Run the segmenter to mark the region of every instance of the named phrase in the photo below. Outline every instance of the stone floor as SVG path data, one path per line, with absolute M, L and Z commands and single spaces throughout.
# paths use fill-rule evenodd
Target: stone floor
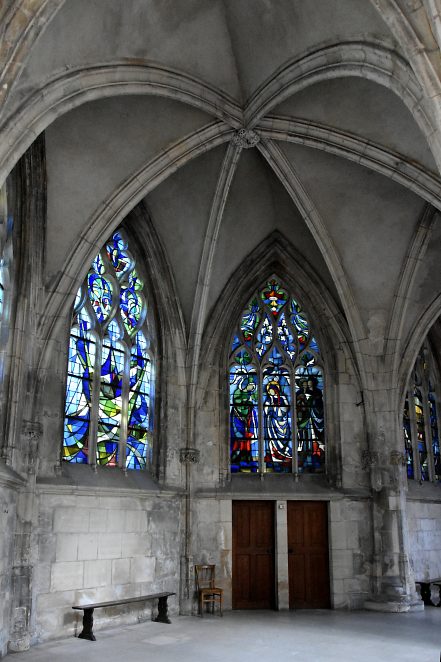
M 254 612 L 238 611 L 226 613 L 223 618 L 210 615 L 203 618 L 175 616 L 171 625 L 148 622 L 131 626 L 124 626 L 117 630 L 101 630 L 96 632 L 98 640 L 93 642 L 72 638 L 40 645 L 25 653 L 9 655 L 11 662 L 145 662 L 151 660 L 157 662 L 243 662 L 264 660 L 282 662 L 294 660 L 303 662 L 439 662 L 441 646 L 441 609 L 426 608 L 425 612 L 410 614 L 382 614 L 370 612 L 303 611 L 291 612 Z

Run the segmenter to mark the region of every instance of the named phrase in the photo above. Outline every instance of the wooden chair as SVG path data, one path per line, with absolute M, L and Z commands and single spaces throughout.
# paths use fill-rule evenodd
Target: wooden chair
M 211 612 L 214 613 L 214 607 L 216 603 L 219 604 L 219 608 L 220 616 L 223 616 L 222 610 L 223 602 L 223 589 L 215 586 L 215 564 L 210 564 L 206 565 L 195 565 L 195 575 L 196 587 L 198 594 L 199 614 L 203 617 L 204 605 L 211 606 Z

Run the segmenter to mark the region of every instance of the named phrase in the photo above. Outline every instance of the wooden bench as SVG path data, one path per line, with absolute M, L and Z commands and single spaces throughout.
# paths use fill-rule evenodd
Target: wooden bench
M 168 608 L 167 601 L 168 597 L 177 594 L 172 592 L 163 592 L 159 593 L 151 594 L 131 598 L 119 599 L 103 602 L 91 603 L 83 605 L 76 605 L 71 608 L 75 610 L 83 610 L 83 629 L 78 638 L 86 639 L 94 642 L 96 639 L 93 633 L 93 615 L 94 609 L 109 607 L 120 605 L 125 605 L 154 599 L 158 599 L 158 616 L 153 620 L 160 622 L 170 624 L 171 622 L 168 616 Z
M 428 580 L 416 580 L 415 583 L 420 585 L 421 597 L 425 606 L 434 606 L 441 607 L 441 578 L 435 578 Z M 438 587 L 439 595 L 439 600 L 437 605 L 434 604 L 431 599 L 431 584 L 432 584 Z

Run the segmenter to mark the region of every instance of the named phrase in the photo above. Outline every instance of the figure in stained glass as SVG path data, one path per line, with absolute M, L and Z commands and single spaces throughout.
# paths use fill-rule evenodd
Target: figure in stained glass
M 293 415 L 296 422 L 297 442 L 294 446 L 300 471 L 319 472 L 324 470 L 325 460 L 323 389 L 323 373 L 318 363 L 320 354 L 318 342 L 312 334 L 307 316 L 295 299 L 290 297 L 286 289 L 277 278 L 272 278 L 254 294 L 241 316 L 238 329 L 233 333 L 230 348 L 231 364 L 230 371 L 230 419 L 231 469 L 233 473 L 244 471 L 293 472 Z
M 263 384 L 264 391 L 263 412 L 265 443 L 265 463 L 267 471 L 286 472 L 291 470 L 292 452 L 290 397 L 290 385 L 288 371 L 269 369 L 264 377 Z
M 258 437 L 257 406 L 258 402 L 257 381 L 257 374 L 244 366 L 234 365 L 230 371 L 230 418 L 231 440 L 231 464 L 233 472 L 256 472 L 259 466 Z

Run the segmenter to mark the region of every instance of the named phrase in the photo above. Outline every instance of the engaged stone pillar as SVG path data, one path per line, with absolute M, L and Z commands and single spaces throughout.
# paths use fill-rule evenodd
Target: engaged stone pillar
M 407 486 L 405 471 L 405 458 L 403 452 L 395 447 L 399 444 L 393 442 L 401 439 L 393 414 L 387 417 L 377 411 L 375 415 L 379 419 L 389 418 L 384 427 L 378 428 L 375 435 L 370 437 L 370 449 L 364 456 L 364 468 L 370 471 L 372 492 L 372 510 L 374 545 L 374 554 L 372 576 L 372 598 L 365 603 L 365 609 L 388 612 L 403 612 L 425 608 L 416 593 L 414 581 L 409 561 L 409 546 L 407 528 L 406 498 Z M 390 429 L 391 433 L 387 438 L 384 429 Z

